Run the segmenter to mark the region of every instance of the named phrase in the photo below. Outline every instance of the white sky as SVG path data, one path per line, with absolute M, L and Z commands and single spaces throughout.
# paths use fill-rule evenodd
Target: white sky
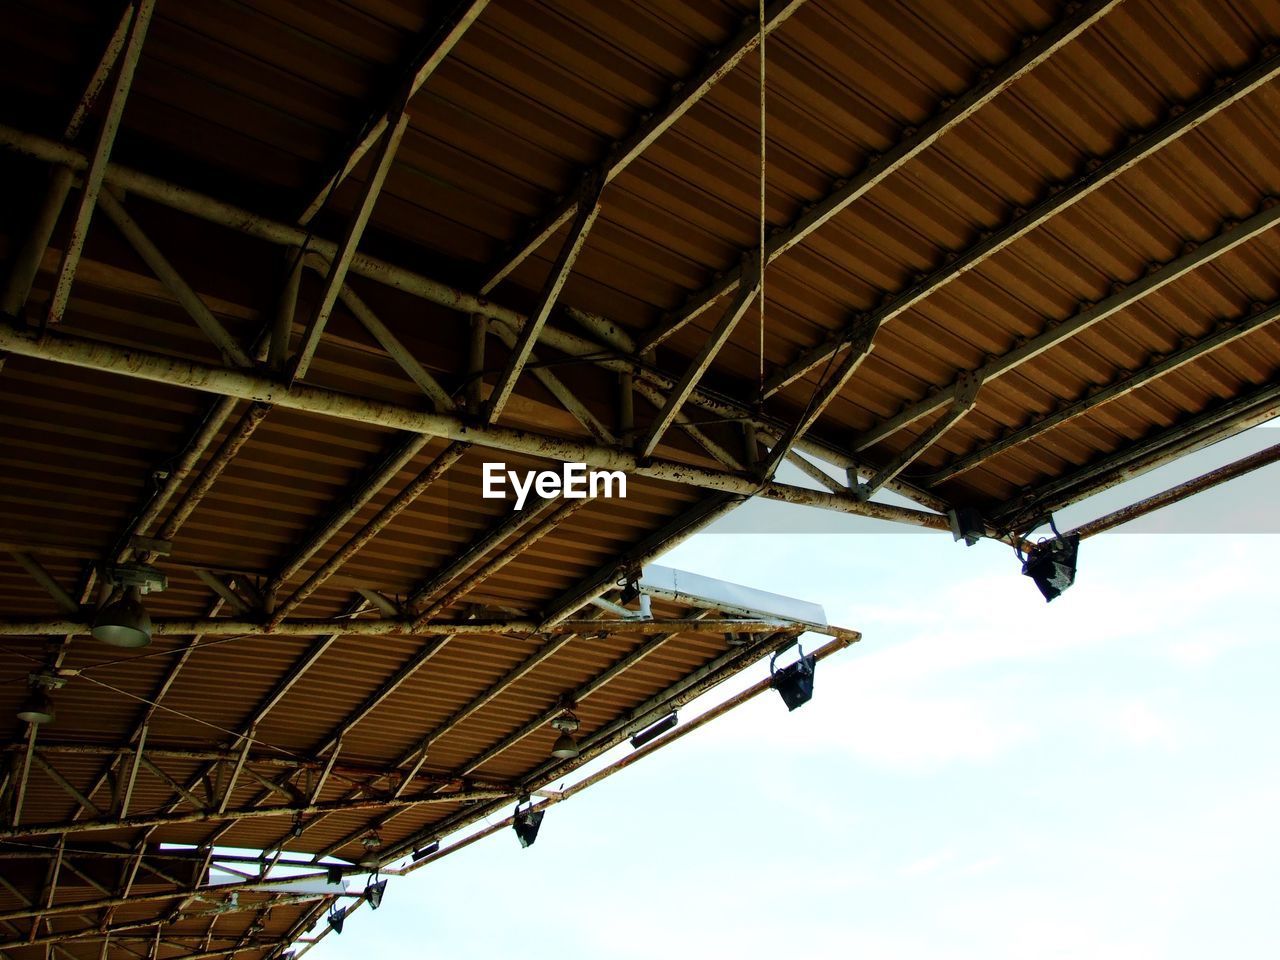
M 1277 955 L 1276 892 L 1280 845 L 1276 680 L 1280 675 L 1275 574 L 1280 535 L 1107 534 L 1083 543 L 1076 586 L 1046 605 L 1008 547 L 986 541 L 968 549 L 942 534 L 703 534 L 661 559 L 663 563 L 823 603 L 831 621 L 864 631 L 863 642 L 819 665 L 814 700 L 790 715 L 772 692 L 548 812 L 536 845 L 524 851 L 508 830 L 390 884 L 380 911 L 361 910 L 309 954 L 316 960 L 424 955 L 439 960 L 474 958 L 828 957 L 866 956 L 877 960 L 1256 957 Z M 736 690 L 765 674 L 762 665 L 730 684 Z

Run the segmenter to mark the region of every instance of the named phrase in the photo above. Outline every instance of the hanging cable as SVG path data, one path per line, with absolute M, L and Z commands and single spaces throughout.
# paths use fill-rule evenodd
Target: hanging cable
M 766 168 L 767 156 L 766 133 L 766 57 L 765 0 L 758 1 L 759 56 L 759 162 L 759 265 L 758 378 L 758 401 L 763 404 L 765 377 L 764 337 L 765 317 L 765 277 L 766 255 L 765 251 L 766 229 Z

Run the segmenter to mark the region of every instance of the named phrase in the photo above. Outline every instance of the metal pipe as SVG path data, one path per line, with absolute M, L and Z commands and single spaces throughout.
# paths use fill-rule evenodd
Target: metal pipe
M 1280 443 L 1176 485 L 1166 490 L 1102 516 L 1079 526 L 1072 533 L 1084 539 L 1106 531 L 1266 466 L 1280 461 Z
M 403 619 L 307 619 L 284 620 L 274 626 L 255 621 L 220 618 L 186 620 L 153 618 L 152 631 L 154 636 L 181 636 L 199 633 L 208 637 L 280 637 L 329 635 L 350 636 L 432 636 L 448 634 L 501 636 L 588 631 L 594 633 L 616 624 L 615 632 L 644 635 L 669 631 L 705 633 L 757 632 L 778 630 L 779 621 L 754 619 L 729 619 L 710 621 L 684 619 L 632 621 L 562 620 L 550 625 L 534 619 L 436 621 L 418 625 Z M 0 623 L 0 636 L 88 635 L 91 631 L 91 620 L 38 620 L 2 619 Z
M 428 413 L 401 405 L 359 397 L 298 383 L 286 386 L 260 374 L 179 359 L 62 334 L 21 331 L 0 325 L 0 349 L 21 355 L 262 402 L 285 408 L 431 435 L 566 462 L 584 462 L 595 468 L 614 470 L 714 490 L 823 507 L 847 513 L 909 523 L 938 530 L 950 529 L 945 516 L 772 482 L 760 485 L 753 478 L 655 458 L 643 463 L 631 452 L 580 441 L 495 426 L 479 427 L 456 415 Z
M 333 256 L 337 243 L 313 236 L 293 225 L 273 220 L 144 173 L 115 164 L 108 165 L 107 180 L 132 193 L 231 230 L 278 245 L 297 246 L 309 241 L 309 249 L 327 257 Z M 359 252 L 353 257 L 350 272 L 463 314 L 481 314 L 518 332 L 525 320 L 522 314 L 486 299 Z M 593 364 L 616 373 L 631 372 L 665 392 L 676 386 L 676 379 L 640 365 L 633 359 L 602 357 L 599 345 L 547 324 L 542 330 L 538 341 L 573 356 L 591 356 Z M 84 156 L 65 145 L 0 124 L 0 146 L 41 161 L 83 169 L 86 163 Z M 698 390 L 692 392 L 689 402 L 721 418 L 753 418 L 759 429 L 772 436 L 784 436 L 787 426 L 755 417 L 750 404 Z M 866 469 L 862 463 L 836 445 L 801 438 L 795 447 L 845 468 Z M 888 487 L 930 508 L 941 511 L 946 507 L 940 499 L 911 485 L 895 482 Z M 574 309 L 570 313 L 579 320 L 594 316 Z M 598 316 L 601 325 L 617 326 Z
M 57 823 L 38 823 L 21 826 L 0 827 L 0 839 L 80 833 L 102 830 L 130 829 L 185 824 L 228 821 L 239 822 L 243 820 L 285 816 L 305 816 L 326 813 L 392 809 L 444 802 L 450 803 L 481 799 L 505 798 L 512 795 L 511 790 L 462 790 L 450 793 L 432 793 L 418 797 L 350 799 L 293 805 L 262 807 L 255 806 L 225 810 L 202 810 L 171 814 L 148 814 Z

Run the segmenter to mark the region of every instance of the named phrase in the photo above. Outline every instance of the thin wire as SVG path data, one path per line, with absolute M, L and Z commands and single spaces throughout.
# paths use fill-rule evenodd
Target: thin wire
M 764 400 L 765 368 L 764 345 L 765 311 L 765 277 L 766 257 L 765 250 L 766 228 L 766 175 L 767 153 L 766 130 L 766 63 L 765 0 L 758 0 L 759 53 L 759 155 L 760 159 L 759 182 L 760 189 L 759 206 L 759 275 L 758 362 L 758 381 L 760 402 Z
M 82 674 L 82 678 L 125 697 L 148 705 L 198 724 L 209 727 L 239 740 L 246 740 L 294 759 L 305 759 L 302 755 L 252 736 L 242 736 L 236 731 L 226 728 L 141 696 L 127 691 L 99 679 Z

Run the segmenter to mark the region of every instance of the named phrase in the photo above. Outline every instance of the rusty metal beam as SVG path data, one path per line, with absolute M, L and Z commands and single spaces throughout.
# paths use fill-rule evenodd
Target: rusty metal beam
M 419 410 L 300 384 L 286 388 L 265 376 L 136 350 L 124 350 L 106 343 L 58 333 L 37 334 L 0 325 L 0 350 L 170 384 L 255 399 L 280 407 L 426 434 L 566 462 L 583 462 L 596 469 L 615 470 L 743 496 L 753 495 L 940 529 L 948 527 L 945 517 L 916 510 L 854 499 L 774 482 L 764 484 L 740 474 L 652 458 L 643 462 L 631 452 L 571 439 L 496 426 L 479 427 L 460 416 Z
M 1121 448 L 1056 479 L 1029 489 L 1023 494 L 989 513 L 993 522 L 1007 529 L 1025 529 L 1057 510 L 1123 482 L 1149 470 L 1255 425 L 1273 419 L 1280 411 L 1280 381 L 1274 378 L 1267 383 Z
M 463 442 L 454 442 L 449 445 L 387 504 L 341 547 L 276 609 L 269 621 L 273 626 L 280 623 L 318 588 L 330 578 L 351 558 L 388 526 L 392 520 L 407 508 L 466 453 L 471 444 Z
M 1280 443 L 1267 448 L 1174 486 L 1161 492 L 1092 520 L 1077 527 L 1071 533 L 1083 539 L 1105 532 L 1217 486 L 1267 466 L 1280 462 Z
M 181 304 L 198 327 L 217 348 L 227 363 L 242 367 L 252 367 L 253 361 L 235 338 L 184 279 L 140 226 L 113 195 L 111 189 L 101 190 L 97 203 L 128 243 L 156 276 Z
M 581 205 L 590 197 L 591 184 L 598 182 L 603 186 L 619 175 L 659 137 L 701 100 L 759 44 L 761 37 L 775 30 L 803 5 L 803 0 L 775 0 L 765 8 L 762 24 L 755 16 L 747 16 L 738 32 L 690 76 L 672 85 L 672 96 L 665 105 L 641 116 L 639 124 L 581 179 L 578 187 L 526 231 L 524 238 L 503 254 L 502 259 L 491 266 L 488 279 L 481 288 L 481 293 L 487 295 L 521 263 L 578 213 Z
M 62 255 L 46 315 L 46 323 L 55 325 L 61 322 L 70 296 L 70 292 L 92 218 L 104 180 L 109 160 L 156 0 L 137 0 L 111 97 L 84 178 L 81 196 Z
M 51 171 L 49 186 L 35 221 L 13 261 L 0 303 L 0 312 L 17 317 L 26 304 L 34 281 L 73 182 L 73 172 L 65 167 L 56 167 Z M 117 25 L 63 133 L 64 142 L 70 143 L 74 141 L 106 84 L 127 40 L 134 13 L 133 3 L 123 8 Z
M 107 175 L 108 180 L 137 195 L 242 234 L 287 248 L 304 244 L 330 258 L 338 244 L 312 235 L 295 226 L 277 221 L 126 167 L 111 163 Z M 522 314 L 494 302 L 366 254 L 355 255 L 350 271 L 424 300 L 467 314 L 486 316 L 518 333 L 524 322 Z M 538 340 L 569 355 L 588 359 L 592 364 L 615 373 L 631 374 L 665 393 L 674 388 L 676 380 L 625 357 L 611 356 L 596 343 L 546 324 Z M 0 125 L 0 146 L 44 162 L 83 169 L 88 161 L 82 155 L 61 143 Z M 766 434 L 781 436 L 787 425 L 762 418 L 750 405 L 695 389 L 688 401 L 716 417 L 749 421 Z M 830 442 L 801 438 L 796 447 L 847 469 L 866 469 L 846 450 Z M 934 510 L 945 510 L 947 505 L 925 490 L 895 482 L 892 488 Z M 583 311 L 568 310 L 576 320 L 588 317 Z M 599 322 L 616 329 L 616 325 L 602 317 Z M 272 389 L 265 378 L 262 385 L 264 393 Z M 559 459 L 581 459 L 570 455 Z
M 1280 56 L 1269 47 L 1257 63 L 1232 75 L 1219 78 L 1202 98 L 1174 108 L 1165 118 L 1144 133 L 1132 135 L 1123 146 L 1108 157 L 1092 160 L 1078 175 L 1049 187 L 1040 201 L 1014 216 L 1000 227 L 985 232 L 976 243 L 961 251 L 947 254 L 942 263 L 857 321 L 882 325 L 889 322 L 1076 203 L 1089 196 L 1125 172 L 1280 75 Z M 795 361 L 771 375 L 766 382 L 765 397 L 775 394 L 841 349 L 841 334 L 803 352 Z
M 486 402 L 482 415 L 484 422 L 491 424 L 498 421 L 532 352 L 533 346 L 556 303 L 560 293 L 572 270 L 599 212 L 604 181 L 597 177 L 583 187 L 573 222 L 540 292 L 536 305 L 530 312 L 510 349 L 504 368 Z
M 1264 305 L 1256 304 L 1254 312 L 1241 320 L 1220 322 L 1212 333 L 1166 354 L 1155 357 L 1144 367 L 1122 375 L 1103 387 L 1091 390 L 1078 400 L 1063 404 L 1048 414 L 1032 419 L 1026 424 L 995 441 L 956 459 L 925 478 L 928 484 L 935 485 L 951 479 L 977 466 L 991 458 L 1103 404 L 1127 395 L 1139 388 L 1225 345 L 1234 342 L 1280 317 L 1280 300 Z
M 380 139 L 400 107 L 407 105 L 451 52 L 488 5 L 489 0 L 465 0 L 457 4 L 444 21 L 434 26 L 424 39 L 420 49 L 406 67 L 404 78 L 387 106 L 376 110 L 358 133 L 355 145 L 340 158 L 335 171 L 321 188 L 299 218 L 299 225 L 307 225 L 362 158 Z
M 944 99 L 933 116 L 917 126 L 904 126 L 900 140 L 884 153 L 870 155 L 861 171 L 835 184 L 835 190 L 808 208 L 788 226 L 771 232 L 765 250 L 765 264 L 775 261 L 862 196 L 897 171 L 1007 90 L 1011 85 L 1059 51 L 1118 5 L 1119 0 L 1068 4 L 1066 16 L 1044 32 L 1024 38 L 1011 57 L 999 66 L 983 70 L 979 82 L 957 97 Z M 737 267 L 708 287 L 690 296 L 686 305 L 640 339 L 640 351 L 652 349 L 684 327 L 722 297 L 737 289 L 745 273 Z
M 214 822 L 240 822 L 250 819 L 305 816 L 334 812 L 344 813 L 371 810 L 383 810 L 445 802 L 455 802 L 513 796 L 510 789 L 464 790 L 453 792 L 428 794 L 424 796 L 391 798 L 378 797 L 263 807 L 257 806 L 219 810 L 208 809 L 169 814 L 140 814 L 129 816 L 88 820 L 35 823 L 17 826 L 0 827 L 0 840 L 87 832 Z
M 387 129 L 380 142 L 375 160 L 356 207 L 348 219 L 344 234 L 329 262 L 322 293 L 315 308 L 299 349 L 292 362 L 289 375 L 290 382 L 304 378 L 315 355 L 328 320 L 336 304 L 348 271 L 409 121 L 409 117 L 400 106 L 393 119 L 388 115 Z
M 953 399 L 941 415 L 886 464 L 867 482 L 858 484 L 853 493 L 861 499 L 868 499 L 886 483 L 903 471 L 966 415 L 975 406 L 982 381 L 978 376 L 964 375 L 959 382 Z
M 914 403 L 860 435 L 853 445 L 855 451 L 864 451 L 918 419 L 951 403 L 958 394 L 965 374 L 976 376 L 985 382 L 990 382 L 1105 319 L 1137 303 L 1147 296 L 1271 229 L 1280 221 L 1280 203 L 1269 198 L 1256 213 L 1241 222 L 1227 221 L 1215 236 L 1197 245 L 1188 252 L 1164 264 L 1153 264 L 1142 276 L 1097 303 L 1086 305 L 1073 316 L 1058 322 L 1048 323 L 1043 332 L 971 371 L 962 371 L 951 384 Z
M 725 310 L 695 356 L 689 363 L 675 387 L 667 396 L 661 410 L 637 448 L 637 456 L 643 459 L 650 456 L 692 392 L 761 290 L 761 279 L 758 269 L 751 273 L 746 281 L 737 287 L 735 298 Z

